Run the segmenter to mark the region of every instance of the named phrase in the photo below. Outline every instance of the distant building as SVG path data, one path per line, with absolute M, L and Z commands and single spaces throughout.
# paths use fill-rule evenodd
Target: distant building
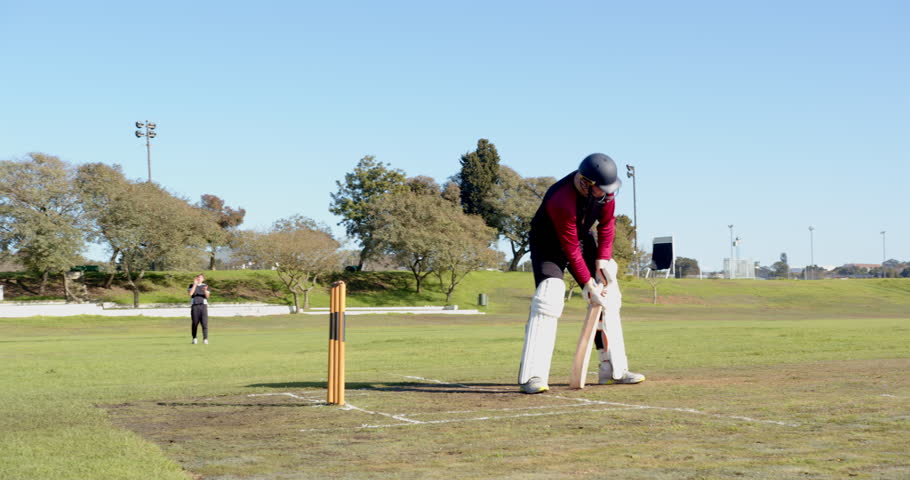
M 736 258 L 732 264 L 733 268 L 731 272 L 731 262 L 729 258 L 724 258 L 724 270 L 725 278 L 731 279 L 755 279 L 755 263 L 750 259 Z

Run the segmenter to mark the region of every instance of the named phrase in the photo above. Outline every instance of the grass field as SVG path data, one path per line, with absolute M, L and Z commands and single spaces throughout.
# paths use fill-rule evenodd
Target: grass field
M 514 387 L 530 290 L 526 274 L 489 274 L 475 280 L 462 295 L 465 302 L 482 290 L 492 296 L 485 316 L 350 316 L 347 334 L 347 407 L 325 406 L 327 320 L 319 317 L 213 318 L 210 345 L 189 345 L 188 320 L 101 317 L 0 319 L 0 479 L 115 479 L 480 478 L 841 478 L 910 479 L 910 281 L 783 282 L 665 281 L 660 287 L 662 304 L 650 305 L 650 286 L 632 281 L 625 288 L 624 326 L 631 366 L 649 377 L 637 386 L 591 386 L 578 392 L 565 387 L 584 306 L 574 298 L 561 319 L 549 394 L 521 396 Z

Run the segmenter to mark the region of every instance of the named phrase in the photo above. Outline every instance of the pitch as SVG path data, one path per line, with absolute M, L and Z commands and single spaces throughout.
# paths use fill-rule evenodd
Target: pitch
M 581 478 L 608 474 L 621 478 L 907 478 L 910 468 L 905 453 L 910 420 L 910 330 L 907 319 L 854 316 L 811 318 L 756 311 L 734 315 L 684 305 L 624 308 L 626 340 L 632 365 L 649 376 L 641 385 L 590 385 L 582 391 L 568 388 L 570 369 L 583 314 L 580 303 L 568 309 L 560 324 L 549 394 L 521 395 L 514 384 L 524 325 L 524 316 L 500 314 L 469 318 L 398 316 L 351 316 L 347 332 L 347 406 L 325 405 L 327 319 L 291 317 L 213 319 L 211 345 L 189 345 L 183 320 L 110 318 L 0 320 L 4 341 L 0 396 L 5 412 L 0 430 L 0 478 L 257 478 Z

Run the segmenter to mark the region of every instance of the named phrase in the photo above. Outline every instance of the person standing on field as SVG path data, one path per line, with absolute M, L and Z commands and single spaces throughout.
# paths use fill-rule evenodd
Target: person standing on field
M 204 283 L 205 279 L 204 274 L 199 274 L 194 279 L 193 283 L 189 286 L 188 291 L 191 300 L 192 344 L 197 344 L 197 331 L 200 323 L 202 327 L 203 337 L 203 343 L 208 345 L 208 314 L 207 310 L 208 300 L 210 293 L 209 287 Z
M 615 162 L 606 154 L 594 153 L 584 158 L 578 169 L 555 183 L 548 190 L 531 223 L 530 236 L 530 250 L 536 290 L 531 302 L 519 372 L 518 382 L 523 393 L 534 394 L 549 390 L 548 381 L 551 361 L 556 338 L 557 322 L 563 310 L 566 286 L 563 277 L 566 267 L 583 290 L 583 296 L 589 303 L 609 307 L 608 303 L 621 301 L 604 295 L 607 283 L 615 282 L 618 267 L 611 255 L 615 233 L 615 195 L 621 185 Z M 643 375 L 626 371 L 614 376 L 608 344 L 601 319 L 595 341 L 600 356 L 599 383 L 639 383 L 645 379 Z M 622 341 L 621 335 L 611 341 Z

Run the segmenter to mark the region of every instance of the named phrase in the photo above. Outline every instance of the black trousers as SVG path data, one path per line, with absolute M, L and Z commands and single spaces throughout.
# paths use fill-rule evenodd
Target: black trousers
M 563 278 L 564 272 L 568 265 L 568 261 L 559 244 L 539 245 L 531 243 L 531 253 L 532 267 L 534 275 L 535 286 L 539 285 L 542 281 L 548 278 Z M 595 270 L 594 266 L 598 253 L 597 239 L 589 230 L 580 240 L 582 255 L 589 271 L 592 275 Z
M 191 305 L 192 337 L 196 339 L 198 327 L 201 323 L 204 339 L 207 339 L 208 333 L 208 322 L 207 305 L 203 304 Z

